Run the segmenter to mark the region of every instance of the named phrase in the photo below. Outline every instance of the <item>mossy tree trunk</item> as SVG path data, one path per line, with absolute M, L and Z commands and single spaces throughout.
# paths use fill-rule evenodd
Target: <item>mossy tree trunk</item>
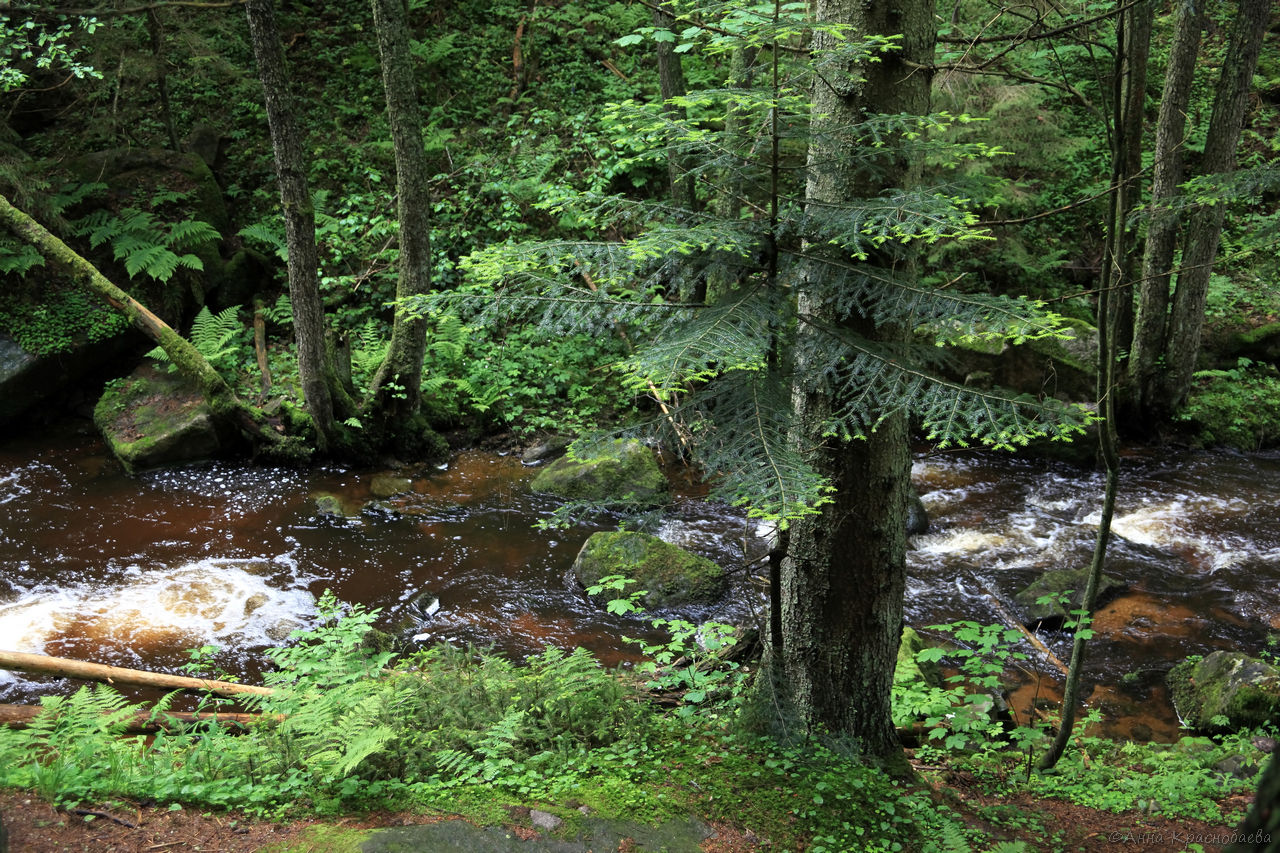
M 160 345 L 183 376 L 194 383 L 210 406 L 214 417 L 239 429 L 260 449 L 277 456 L 297 456 L 296 451 L 289 448 L 287 440 L 268 425 L 260 412 L 243 402 L 197 349 L 151 311 L 105 277 L 97 268 L 37 222 L 0 195 L 0 222 L 22 241 L 34 247 L 52 266 L 65 272 L 79 285 L 93 292 L 130 318 L 132 323 Z
M 792 526 L 780 584 L 783 648 L 772 653 L 788 702 L 809 729 L 855 738 L 866 755 L 896 773 L 910 773 L 892 724 L 890 693 L 900 637 L 905 586 L 906 517 L 911 479 L 906 413 L 889 413 L 866 439 L 846 443 L 828 435 L 832 413 L 843 405 L 827 389 L 796 385 L 797 440 L 811 452 L 811 462 L 835 489 L 832 503 Z M 916 179 L 918 164 L 898 155 L 866 169 L 857 136 L 859 123 L 876 113 L 926 114 L 930 101 L 930 73 L 936 31 L 929 0 L 817 0 L 816 22 L 849 28 L 850 40 L 869 35 L 903 35 L 902 49 L 880 55 L 875 62 L 846 59 L 822 63 L 814 86 L 806 204 L 818 209 L 849 206 Z M 816 272 L 800 282 L 797 354 L 820 348 L 826 329 L 842 327 L 867 340 L 890 345 L 904 334 L 895 326 L 879 326 L 867 317 L 838 315 Z M 842 44 L 829 29 L 815 35 L 813 53 L 837 55 Z M 794 365 L 803 383 L 808 365 Z M 897 258 L 899 273 L 910 260 Z
M 245 6 L 251 39 L 263 91 L 285 223 L 288 258 L 288 278 L 302 389 L 306 405 L 317 431 L 318 450 L 330 451 L 341 441 L 335 415 L 335 393 L 341 394 L 326 348 L 324 316 L 318 278 L 318 256 L 315 241 L 315 219 L 308 184 L 301 132 L 298 125 L 272 0 L 247 0 Z
M 398 302 L 427 293 L 430 288 L 431 251 L 426 159 L 422 139 L 422 126 L 408 30 L 402 0 L 371 0 L 377 34 L 388 115 L 395 153 L 400 256 L 396 297 Z M 389 351 L 372 381 L 367 401 L 372 414 L 383 418 L 388 425 L 405 427 L 420 408 L 422 375 L 426 343 L 426 318 L 409 315 L 397 308 Z

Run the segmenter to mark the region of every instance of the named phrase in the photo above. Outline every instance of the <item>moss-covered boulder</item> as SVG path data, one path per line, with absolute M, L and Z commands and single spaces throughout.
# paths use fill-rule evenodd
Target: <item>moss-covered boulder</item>
M 200 393 L 175 374 L 160 373 L 149 367 L 142 367 L 126 378 L 110 382 L 95 407 L 94 420 L 110 449 L 129 473 L 169 465 L 207 459 L 217 454 L 222 445 L 211 412 Z
M 1280 322 L 1272 322 L 1232 335 L 1228 340 L 1224 354 L 1229 357 L 1246 357 L 1256 361 L 1267 361 L 1280 363 Z
M 598 445 L 580 455 L 573 453 L 550 464 L 533 479 L 531 487 L 534 492 L 549 494 L 566 499 L 599 502 L 605 504 L 624 504 L 657 505 L 666 501 L 669 493 L 669 483 L 659 468 L 651 450 L 637 440 L 617 440 Z
M 572 567 L 573 574 L 584 587 L 588 587 L 609 576 L 622 575 L 638 581 L 635 589 L 648 590 L 643 603 L 649 609 L 659 609 L 694 604 L 712 603 L 727 590 L 727 578 L 723 569 L 711 561 L 653 536 L 629 531 L 595 532 L 584 544 Z M 615 597 L 609 593 L 604 593 L 601 597 Z
M 1025 625 L 1032 627 L 1039 626 L 1052 630 L 1062 625 L 1069 615 L 1069 610 L 1080 608 L 1088 579 L 1089 569 L 1084 568 L 1071 570 L 1055 570 L 1046 572 L 1013 597 Z M 1099 606 L 1113 599 L 1121 592 L 1127 589 L 1127 585 L 1122 581 L 1107 575 L 1102 575 L 1097 602 Z M 1069 608 L 1058 601 L 1061 595 L 1070 591 Z M 1046 596 L 1053 596 L 1055 600 L 1047 603 L 1038 603 L 1038 599 Z
M 1015 345 L 997 340 L 978 340 L 947 348 L 949 358 L 942 371 L 950 378 L 979 387 L 1001 387 L 1035 395 L 1047 394 L 1070 400 L 1090 400 L 1094 397 L 1095 375 L 1093 364 L 1093 353 L 1096 346 L 1096 329 L 1084 321 L 1066 318 L 1064 328 L 1071 338 L 1034 340 Z M 924 329 L 921 334 L 932 335 L 932 330 Z
M 1280 668 L 1239 652 L 1217 651 L 1201 659 L 1187 659 L 1175 666 L 1167 677 L 1176 712 L 1183 723 L 1201 731 L 1223 731 L 1254 728 L 1269 723 L 1280 723 Z
M 908 626 L 903 628 L 897 659 L 894 679 L 895 683 L 922 683 L 928 686 L 940 688 L 944 683 L 941 669 L 936 661 L 918 661 L 916 655 L 928 645 L 915 629 Z

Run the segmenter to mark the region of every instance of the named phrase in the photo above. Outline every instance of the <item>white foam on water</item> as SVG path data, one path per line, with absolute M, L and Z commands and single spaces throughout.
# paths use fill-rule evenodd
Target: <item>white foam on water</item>
M 914 540 L 916 552 L 943 555 L 1002 549 L 1014 544 L 1011 538 L 1006 534 L 972 529 L 959 529 L 918 536 Z
M 51 592 L 45 589 L 29 590 L 12 603 L 0 604 L 0 648 L 43 654 L 52 642 L 71 639 L 134 652 L 151 649 L 178 651 L 206 644 L 241 647 L 263 647 L 282 644 L 291 631 L 308 626 L 315 614 L 315 600 L 308 590 L 293 585 L 282 589 L 271 582 L 281 566 L 279 560 L 208 559 L 159 571 L 131 570 L 119 585 L 109 588 L 82 586 Z M 11 674 L 0 672 L 0 681 L 12 681 Z
M 1168 500 L 1147 504 L 1131 511 L 1117 513 L 1112 523 L 1112 531 L 1132 542 L 1165 550 L 1181 550 L 1200 555 L 1199 564 L 1212 572 L 1233 566 L 1257 556 L 1253 548 L 1234 537 L 1207 532 L 1206 528 L 1212 528 L 1214 520 L 1243 514 L 1249 511 L 1249 502 L 1239 499 L 1226 499 L 1210 496 L 1179 495 Z M 1101 516 L 1095 511 L 1084 520 L 1096 526 Z

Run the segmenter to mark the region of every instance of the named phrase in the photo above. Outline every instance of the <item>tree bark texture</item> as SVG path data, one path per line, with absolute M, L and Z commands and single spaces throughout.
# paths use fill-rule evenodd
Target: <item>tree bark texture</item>
M 399 220 L 399 276 L 396 285 L 397 302 L 428 292 L 431 286 L 431 227 L 429 215 L 430 197 L 426 191 L 426 155 L 422 147 L 422 120 L 419 108 L 408 29 L 401 0 L 371 0 L 383 73 L 383 87 L 387 95 L 387 116 L 396 153 L 396 195 Z M 397 309 L 392 332 L 392 343 L 369 389 L 376 410 L 400 423 L 418 413 L 422 398 L 422 360 L 426 354 L 426 318 L 409 318 Z M 395 395 L 388 393 L 390 379 L 403 389 Z
M 1170 414 L 1186 399 L 1199 352 L 1208 286 L 1219 245 L 1226 205 L 1218 203 L 1193 212 L 1188 223 L 1187 238 L 1170 312 L 1165 351 L 1166 365 L 1159 402 L 1168 409 L 1163 414 Z M 1237 161 L 1236 155 L 1253 76 L 1257 66 L 1262 42 L 1273 7 L 1273 0 L 1240 0 L 1230 34 L 1215 97 L 1202 163 L 1203 174 L 1220 174 L 1234 171 Z
M 408 30 L 402 0 L 371 0 L 377 33 L 388 116 L 393 142 L 396 167 L 400 257 L 396 301 L 428 293 L 430 285 L 431 249 L 426 159 L 423 146 L 421 120 Z M 422 375 L 426 344 L 426 318 L 409 318 L 397 309 L 390 348 L 371 385 L 370 394 L 374 407 L 393 421 L 403 423 L 420 409 Z M 391 379 L 403 389 L 403 396 L 387 394 Z
M 1205 5 L 1201 3 L 1179 3 L 1157 120 L 1151 195 L 1152 216 L 1148 224 L 1141 274 L 1136 290 L 1134 329 L 1129 368 L 1130 405 L 1140 413 L 1156 408 L 1155 397 L 1158 392 L 1155 380 L 1166 334 L 1170 283 L 1179 223 L 1176 215 L 1160 210 L 1178 196 L 1185 168 L 1186 121 L 1201 38 L 1206 22 Z
M 774 660 L 793 708 L 808 727 L 854 738 L 867 755 L 900 772 L 907 767 L 891 722 L 890 694 L 901 629 L 905 574 L 905 536 L 910 467 L 906 414 L 889 414 L 866 439 L 845 443 L 823 435 L 830 415 L 841 403 L 827 390 L 806 385 L 807 364 L 799 363 L 795 398 L 798 442 L 812 453 L 812 462 L 835 489 L 833 501 L 792 526 L 781 578 L 783 647 Z M 903 157 L 873 175 L 864 170 L 852 127 L 872 113 L 924 113 L 928 111 L 930 78 L 920 67 L 932 62 L 935 29 L 929 0 L 817 0 L 816 21 L 850 26 L 853 40 L 869 34 L 904 35 L 902 49 L 880 56 L 878 62 L 821 63 L 814 89 L 806 200 L 809 205 L 848 205 L 914 179 L 915 166 Z M 800 337 L 823 335 L 822 326 L 840 325 L 874 341 L 893 341 L 903 333 L 897 328 L 875 327 L 867 318 L 834 316 L 829 302 L 814 297 L 814 279 L 801 279 L 799 298 Z M 838 37 L 823 31 L 814 38 L 814 54 L 820 58 L 839 47 Z
M 1131 348 L 1134 317 L 1130 289 L 1141 260 L 1134 241 L 1129 238 L 1129 220 L 1141 197 L 1142 145 L 1154 9 L 1152 0 L 1142 0 L 1121 14 L 1118 36 L 1122 39 L 1116 72 L 1118 78 L 1115 89 L 1119 98 L 1118 119 L 1114 133 L 1114 147 L 1121 158 L 1120 181 L 1121 227 L 1125 229 L 1119 245 L 1123 252 L 1117 259 L 1119 275 L 1116 283 L 1129 298 L 1114 300 L 1117 345 L 1126 352 Z
M 333 448 L 338 437 L 331 391 L 331 373 L 325 348 L 324 317 L 318 278 L 318 256 L 315 241 L 315 219 L 308 184 L 302 138 L 288 81 L 284 55 L 274 11 L 274 0 L 247 0 L 245 6 L 254 53 L 262 85 L 285 223 L 289 286 L 302 389 L 308 411 L 317 428 L 319 451 L 327 451 Z

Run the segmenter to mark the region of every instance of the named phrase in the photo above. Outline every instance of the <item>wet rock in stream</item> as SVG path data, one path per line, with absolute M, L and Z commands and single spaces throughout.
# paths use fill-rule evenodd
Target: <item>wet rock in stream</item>
M 573 574 L 584 587 L 590 587 L 606 577 L 620 575 L 636 580 L 634 589 L 647 591 L 643 601 L 646 607 L 656 609 L 711 602 L 723 595 L 727 588 L 727 578 L 722 568 L 711 561 L 653 536 L 629 531 L 595 532 L 584 544 L 572 567 Z M 626 596 L 631 590 L 621 591 L 607 590 L 599 596 L 605 599 Z

